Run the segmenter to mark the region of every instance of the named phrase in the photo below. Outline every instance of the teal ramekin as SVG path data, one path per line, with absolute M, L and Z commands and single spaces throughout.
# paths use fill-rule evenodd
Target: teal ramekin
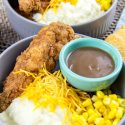
M 78 89 L 91 92 L 105 89 L 111 85 L 117 78 L 122 68 L 123 61 L 119 51 L 114 47 L 106 42 L 102 40 L 94 38 L 81 38 L 73 40 L 72 41 L 65 45 L 62 49 L 60 53 L 59 58 L 60 69 L 63 75 L 71 85 Z M 98 48 L 110 54 L 113 59 L 115 64 L 115 68 L 113 72 L 110 74 L 104 77 L 98 78 L 89 78 L 81 76 L 71 71 L 66 64 L 66 59 L 69 54 L 70 53 L 81 47 L 93 47 Z

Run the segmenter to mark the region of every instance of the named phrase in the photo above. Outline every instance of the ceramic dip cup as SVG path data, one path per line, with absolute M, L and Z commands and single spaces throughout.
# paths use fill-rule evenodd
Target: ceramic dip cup
M 91 91 L 89 92 L 105 89 L 111 85 L 117 78 L 122 68 L 122 64 L 123 64 L 122 58 L 118 50 L 111 45 L 104 41 L 99 39 L 91 38 L 80 38 L 75 40 L 74 40 L 65 45 L 61 51 L 59 57 L 59 61 L 61 72 L 62 72 L 64 76 L 71 85 L 81 90 L 87 91 Z M 69 69 L 66 63 L 66 60 L 69 54 L 74 51 L 82 47 L 91 47 L 98 48 L 108 53 L 112 58 L 114 62 L 114 68 L 113 72 L 108 75 L 104 76 L 105 77 L 95 78 L 90 78 L 81 76 L 75 73 Z

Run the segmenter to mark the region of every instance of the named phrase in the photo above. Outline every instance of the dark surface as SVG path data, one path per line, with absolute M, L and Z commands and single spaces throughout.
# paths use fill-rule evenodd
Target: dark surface
M 115 82 L 111 87 L 112 91 L 113 92 L 119 95 L 120 95 L 125 98 L 125 63 L 123 63 L 123 67 L 118 78 Z
M 17 8 L 18 8 L 19 4 L 18 5 L 18 0 L 8 0 L 10 4 L 14 9 Z

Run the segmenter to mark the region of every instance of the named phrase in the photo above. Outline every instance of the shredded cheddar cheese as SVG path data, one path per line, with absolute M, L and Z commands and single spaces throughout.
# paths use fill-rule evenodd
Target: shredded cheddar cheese
M 56 12 L 57 7 L 59 6 L 61 2 L 68 3 L 69 3 L 75 6 L 77 4 L 78 0 L 50 0 L 49 4 L 46 9 L 44 13 L 50 8 L 53 8 Z
M 50 112 L 54 112 L 56 107 L 58 106 L 61 108 L 66 108 L 67 110 L 68 115 L 65 116 L 69 116 L 69 113 L 73 113 L 81 111 L 85 111 L 83 103 L 89 96 L 88 94 L 84 92 L 73 88 L 67 84 L 66 79 L 64 79 L 60 71 L 57 71 L 52 74 L 48 72 L 45 68 L 44 68 L 40 70 L 38 75 L 32 73 L 22 70 L 21 70 L 16 73 L 24 73 L 29 76 L 29 75 L 33 76 L 35 80 L 27 87 L 23 93 L 22 92 L 21 98 L 26 98 L 33 101 L 35 105 L 36 108 L 43 107 L 41 108 L 45 108 L 49 107 Z M 67 119 L 67 118 L 68 117 L 64 118 Z M 64 121 L 66 121 L 65 119 Z
M 53 8 L 58 7 L 58 6 L 61 2 L 68 3 L 73 4 L 71 5 L 76 5 L 78 1 L 79 0 L 51 0 L 48 7 Z

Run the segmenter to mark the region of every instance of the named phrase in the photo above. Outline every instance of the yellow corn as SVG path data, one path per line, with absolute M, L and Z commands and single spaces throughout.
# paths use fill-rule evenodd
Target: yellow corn
M 87 114 L 89 113 L 85 112 L 82 114 L 83 116 L 87 121 L 89 115 Z
M 109 105 L 111 101 L 111 98 L 107 96 L 104 96 L 103 103 L 105 105 Z
M 96 94 L 99 99 L 103 99 L 104 97 L 104 93 L 101 91 L 97 91 L 97 93 Z
M 116 114 L 116 118 L 121 119 L 124 113 L 124 108 L 120 107 L 119 106 Z
M 84 117 L 75 113 L 72 115 L 72 118 L 75 125 L 77 125 L 86 124 L 86 121 Z
M 105 125 L 105 122 L 104 118 L 96 118 L 95 120 L 95 124 L 98 125 Z
M 81 114 L 83 110 L 81 108 L 77 108 L 76 111 L 78 114 Z
M 109 5 L 111 4 L 106 2 L 106 1 L 100 2 L 101 4 L 102 10 L 106 11 L 107 10 L 109 9 L 111 5 Z
M 105 120 L 105 125 L 112 125 L 112 122 L 109 120 Z
M 98 97 L 95 95 L 92 96 L 92 101 L 95 102 L 98 100 Z
M 98 100 L 100 101 L 96 101 L 94 104 L 94 106 L 97 110 L 98 109 L 102 106 L 103 106 L 103 105 L 102 101 Z
M 111 119 L 115 118 L 117 111 L 117 109 L 115 107 L 113 110 L 112 108 L 108 115 L 108 118 Z
M 117 100 L 118 99 L 116 94 L 110 94 L 109 97 L 114 100 Z
M 118 125 L 118 124 L 120 120 L 121 119 L 115 119 L 112 124 L 113 125 Z
M 106 11 L 107 10 L 110 8 L 112 0 L 96 0 L 101 6 L 102 10 Z
M 83 102 L 83 106 L 86 107 L 92 105 L 92 103 L 91 99 L 87 99 Z
M 117 125 L 117 124 L 123 116 L 125 112 L 124 105 L 125 100 L 121 98 L 115 94 L 106 95 L 101 91 L 97 91 L 96 95 L 93 95 L 91 99 L 90 98 L 85 100 L 82 104 L 85 110 L 85 112 L 83 112 L 80 107 L 79 111 L 77 108 L 77 114 L 74 115 L 73 119 L 74 125 L 82 125 L 80 124 L 89 125 Z
M 101 117 L 102 116 L 101 112 L 100 114 L 96 108 L 95 111 L 95 115 L 96 113 L 97 117 Z
M 88 111 L 87 111 L 89 115 L 95 114 L 95 113 L 94 109 L 88 109 Z
M 119 98 L 118 97 L 118 101 L 120 105 L 120 106 L 125 107 L 125 99 Z
M 88 121 L 88 123 L 94 123 L 95 119 L 97 118 L 95 114 L 91 114 L 91 116 L 89 116 Z
M 105 111 L 102 113 L 103 117 L 107 119 L 108 117 L 108 113 L 111 111 L 110 108 L 107 107 Z
M 113 100 L 112 100 L 109 106 L 111 108 L 118 108 L 119 107 L 119 103 L 117 101 Z
M 85 108 L 88 110 L 91 109 L 94 109 L 93 105 L 91 105 Z
M 103 105 L 98 109 L 100 113 L 104 113 L 106 109 L 107 108 Z

